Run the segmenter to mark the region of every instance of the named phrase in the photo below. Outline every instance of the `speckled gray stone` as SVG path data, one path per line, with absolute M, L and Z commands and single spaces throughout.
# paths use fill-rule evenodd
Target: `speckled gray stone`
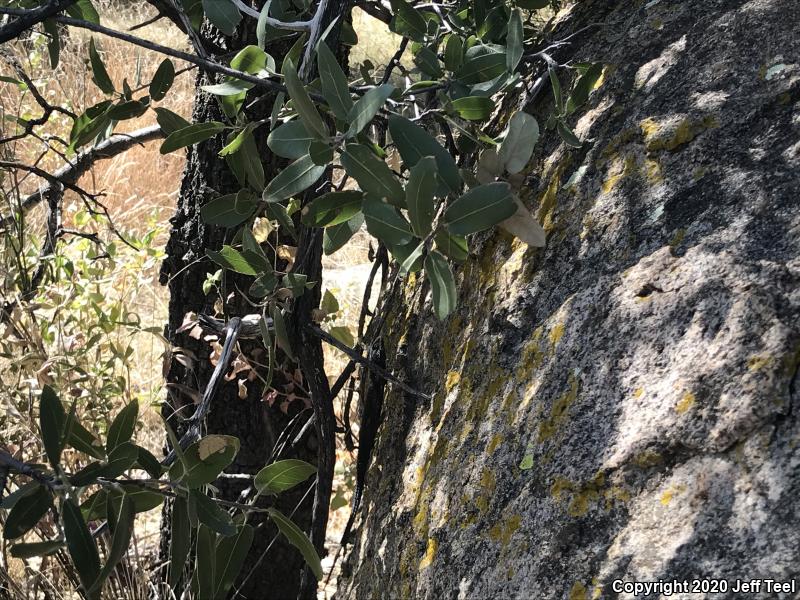
M 408 282 L 405 305 L 394 314 L 387 343 L 393 368 L 412 385 L 435 395 L 429 404 L 393 391 L 389 397 L 356 537 L 340 583 L 339 598 L 611 598 L 613 581 L 717 579 L 800 579 L 800 380 L 800 4 L 794 1 L 659 1 L 651 2 L 582 2 L 561 20 L 563 36 L 595 21 L 605 25 L 581 35 L 575 59 L 602 61 L 606 66 L 602 84 L 570 121 L 585 147 L 569 150 L 547 131 L 531 164 L 525 199 L 549 233 L 546 249 L 530 249 L 501 232 L 472 241 L 470 261 L 458 269 L 459 311 L 441 324 L 431 314 L 429 285 L 423 278 Z M 543 95 L 528 109 L 543 121 L 549 107 Z M 708 597 L 800 597 L 762 593 L 712 595 Z

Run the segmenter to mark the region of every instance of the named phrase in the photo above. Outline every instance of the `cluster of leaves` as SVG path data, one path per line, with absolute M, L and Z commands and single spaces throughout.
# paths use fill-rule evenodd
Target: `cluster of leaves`
M 173 436 L 178 458 L 170 467 L 164 466 L 148 450 L 132 441 L 138 417 L 138 403 L 130 403 L 113 418 L 104 442 L 77 419 L 75 401 L 67 411 L 52 387 L 44 386 L 39 407 L 39 431 L 49 465 L 26 465 L 35 478 L 4 498 L 0 507 L 7 511 L 2 537 L 13 542 L 9 553 L 18 559 L 47 555 L 67 550 L 86 597 L 98 599 L 105 583 L 127 552 L 133 531 L 135 515 L 159 507 L 166 497 L 173 498 L 169 585 L 174 588 L 180 583 L 189 554 L 194 550 L 197 559 L 191 583 L 198 598 L 197 590 L 214 590 L 212 597 L 225 597 L 241 569 L 254 535 L 254 527 L 247 522 L 251 511 L 264 509 L 282 534 L 300 551 L 318 579 L 322 576 L 320 561 L 308 537 L 287 517 L 274 508 L 259 509 L 254 506 L 259 495 L 277 495 L 305 481 L 315 473 L 313 465 L 294 459 L 277 461 L 263 468 L 252 480 L 257 495 L 247 504 L 228 503 L 236 512 L 235 517 L 214 497 L 212 484 L 233 461 L 239 449 L 239 440 L 229 435 L 207 435 L 182 451 Z M 84 468 L 68 474 L 63 467 L 63 454 L 67 447 L 91 459 Z M 60 534 L 38 541 L 20 541 L 39 525 L 39 532 L 56 530 Z M 99 540 L 105 530 L 110 538 L 102 561 Z M 147 479 L 131 477 L 131 471 L 145 471 Z
M 301 294 L 305 282 L 286 281 L 287 274 L 276 272 L 252 236 L 252 223 L 263 215 L 292 237 L 298 199 L 332 167 L 344 171 L 336 189 L 304 207 L 301 219 L 305 225 L 325 228 L 324 251 L 329 254 L 339 250 L 363 226 L 390 250 L 405 274 L 423 269 L 432 283 L 434 310 L 442 319 L 456 308 L 455 280 L 449 261 L 463 262 L 469 253 L 467 236 L 499 224 L 528 244 L 544 246 L 545 233 L 517 197 L 525 169 L 540 133 L 537 121 L 526 113 L 515 114 L 498 136 L 488 135 L 499 100 L 521 87 L 520 65 L 537 58 L 546 61 L 555 102 L 545 128 L 555 130 L 569 146 L 581 146 L 566 120 L 587 97 L 602 70 L 599 64 L 574 65 L 579 74 L 570 94 L 563 94 L 556 62 L 543 52 L 526 54 L 526 40 L 537 33 L 523 17 L 550 4 L 539 0 L 521 0 L 516 7 L 494 0 L 416 7 L 403 0 L 393 0 L 391 29 L 409 42 L 414 66 L 402 89 L 390 83 L 388 76 L 377 82 L 369 69 L 361 69 L 360 86 L 343 71 L 324 39 L 317 41 L 315 56 L 304 59 L 305 35 L 299 37 L 277 71 L 276 60 L 263 49 L 270 39 L 293 34 L 268 23 L 299 17 L 311 8 L 286 2 L 267 3 L 258 20 L 258 45 L 245 46 L 230 62 L 231 68 L 255 77 L 283 83 L 286 93 L 279 93 L 269 119 L 249 121 L 242 106 L 255 83 L 229 76 L 203 89 L 216 96 L 229 122 L 213 121 L 192 124 L 164 107 L 155 108 L 157 119 L 167 137 L 160 150 L 165 154 L 224 134 L 226 142 L 220 152 L 242 187 L 238 192 L 211 199 L 202 209 L 203 219 L 212 224 L 239 229 L 232 243 L 208 256 L 223 268 L 256 278 L 250 295 L 274 303 L 275 295 L 289 289 Z M 74 149 L 111 133 L 118 121 L 137 117 L 168 93 L 176 71 L 168 58 L 160 65 L 149 86 L 148 94 L 135 98 L 126 80 L 118 92 L 92 42 L 89 57 L 95 83 L 107 94 L 115 97 L 87 109 L 74 123 L 69 141 Z M 243 17 L 236 2 L 225 0 L 214 2 L 190 2 L 184 7 L 192 22 L 199 25 L 203 14 L 223 32 L 230 34 Z M 269 128 L 268 145 L 274 155 L 293 161 L 268 182 L 253 133 L 261 127 Z M 455 156 L 481 152 L 478 178 L 469 170 L 458 168 Z M 307 84 L 299 78 L 297 64 L 315 57 L 319 77 Z M 376 121 L 388 127 L 388 139 L 375 138 L 372 126 Z M 83 1 L 84 19 L 96 18 Z M 399 170 L 393 168 L 398 153 L 402 162 Z M 344 35 L 351 43 L 354 33 L 349 28 Z

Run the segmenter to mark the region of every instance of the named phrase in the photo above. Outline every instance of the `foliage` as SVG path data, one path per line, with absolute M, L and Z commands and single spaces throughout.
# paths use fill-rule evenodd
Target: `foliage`
M 244 504 L 214 500 L 214 488 L 210 486 L 234 460 L 240 442 L 232 436 L 206 435 L 178 454 L 178 460 L 169 468 L 133 440 L 139 404 L 131 402 L 114 416 L 104 441 L 76 418 L 75 399 L 66 407 L 51 386 L 44 385 L 39 404 L 39 431 L 50 467 L 22 464 L 5 451 L 0 451 L 0 464 L 32 478 L 3 500 L 1 507 L 7 511 L 2 537 L 11 542 L 11 556 L 27 558 L 65 551 L 69 556 L 86 598 L 99 598 L 107 580 L 127 554 L 136 514 L 153 510 L 169 497 L 174 504 L 169 582 L 174 588 L 179 582 L 194 538 L 198 564 L 194 577 L 207 576 L 215 597 L 224 597 L 238 575 L 253 539 L 253 528 L 247 521 L 251 512 L 267 512 L 282 534 L 301 552 L 317 577 L 321 578 L 320 561 L 306 535 L 276 508 L 260 509 L 255 505 L 258 495 Z M 313 466 L 298 460 L 283 460 L 265 467 L 254 479 L 259 493 L 281 493 L 303 482 L 316 471 Z M 93 459 L 77 472 L 67 472 L 61 458 L 66 449 Z M 106 531 L 110 541 L 100 544 Z M 143 472 L 147 477 L 134 476 L 135 471 Z M 32 542 L 34 530 L 40 539 Z

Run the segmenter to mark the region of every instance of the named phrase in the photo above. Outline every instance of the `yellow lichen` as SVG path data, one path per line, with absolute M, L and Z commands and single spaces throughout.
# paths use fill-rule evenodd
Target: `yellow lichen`
M 660 122 L 652 118 L 643 119 L 639 124 L 647 151 L 652 152 L 662 150 L 672 151 L 690 142 L 702 131 L 719 126 L 716 118 L 712 115 L 706 116 L 699 120 L 693 120 L 685 115 L 679 118 L 671 118 L 666 121 Z
M 550 417 L 544 420 L 540 426 L 537 441 L 543 442 L 551 438 L 567 417 L 567 412 L 569 407 L 577 398 L 579 387 L 579 382 L 574 373 L 570 373 L 568 380 L 569 390 L 566 391 L 554 401 L 551 410 Z
M 543 329 L 541 326 L 536 328 L 530 341 L 524 346 L 516 371 L 516 380 L 523 381 L 527 379 L 531 371 L 538 368 L 543 363 L 544 355 L 540 348 L 540 344 L 543 333 Z
M 634 398 L 639 398 L 644 394 L 644 390 L 642 387 L 638 387 L 640 388 L 635 389 L 633 393 Z
M 460 382 L 461 376 L 459 372 L 451 370 L 447 374 L 445 388 L 448 393 Z
M 683 493 L 686 489 L 685 485 L 680 484 L 671 487 L 661 494 L 660 499 L 660 503 L 664 506 L 668 506 L 675 496 L 677 494 Z
M 679 414 L 683 414 L 687 412 L 694 404 L 696 399 L 694 394 L 690 391 L 686 391 L 678 402 L 675 406 L 675 411 Z
M 507 517 L 500 523 L 494 525 L 489 531 L 489 536 L 492 541 L 500 543 L 502 547 L 506 547 L 510 542 L 512 535 L 519 529 L 521 522 L 521 515 L 515 514 Z
M 582 582 L 575 582 L 572 587 L 569 593 L 569 600 L 587 600 L 587 590 Z
M 493 435 L 490 441 L 487 446 L 487 453 L 490 454 L 494 453 L 503 440 L 503 436 L 500 433 Z
M 643 168 L 646 180 L 652 185 L 657 185 L 663 182 L 663 177 L 660 164 L 657 160 L 648 158 L 645 159 Z
M 552 229 L 554 224 L 553 217 L 557 199 L 557 195 L 561 182 L 562 175 L 564 171 L 569 165 L 572 157 L 568 156 L 556 168 L 545 191 L 539 199 L 539 209 L 537 215 L 537 219 L 542 225 L 545 231 L 549 233 Z
M 625 488 L 615 485 L 609 485 L 606 480 L 605 475 L 602 471 L 598 471 L 592 479 L 582 484 L 573 482 L 563 477 L 556 477 L 551 486 L 551 494 L 555 500 L 560 502 L 567 500 L 562 496 L 569 495 L 569 503 L 566 511 L 570 516 L 577 517 L 583 516 L 588 512 L 590 505 L 603 498 L 605 499 L 605 509 L 610 510 L 615 502 L 629 502 L 630 494 Z
M 652 450 L 648 450 L 637 455 L 633 459 L 634 463 L 641 468 L 649 468 L 661 464 L 663 461 L 663 457 L 658 453 Z
M 670 247 L 674 249 L 680 245 L 685 238 L 687 231 L 682 228 L 678 229 L 672 238 L 669 242 Z
M 634 156 L 630 155 L 623 159 L 618 156 L 614 159 L 611 166 L 608 171 L 609 175 L 601 185 L 601 193 L 606 194 L 612 191 L 623 178 L 628 176 L 634 172 L 636 168 L 636 161 Z
M 423 557 L 420 561 L 419 566 L 419 570 L 423 570 L 431 565 L 438 549 L 438 543 L 433 537 L 428 540 L 426 551 Z
M 753 372 L 761 370 L 772 362 L 770 358 L 762 356 L 757 355 L 749 358 L 747 362 L 748 369 Z
M 565 325 L 563 322 L 559 322 L 552 328 L 549 334 L 549 340 L 554 347 L 560 340 L 563 337 L 565 329 Z

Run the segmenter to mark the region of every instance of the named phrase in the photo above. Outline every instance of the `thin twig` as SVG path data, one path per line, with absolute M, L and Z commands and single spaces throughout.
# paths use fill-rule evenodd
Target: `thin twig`
M 306 329 L 330 345 L 340 350 L 356 362 L 363 365 L 386 380 L 396 385 L 408 393 L 424 399 L 430 400 L 430 396 L 411 387 L 369 359 L 343 343 L 315 325 L 307 324 Z

